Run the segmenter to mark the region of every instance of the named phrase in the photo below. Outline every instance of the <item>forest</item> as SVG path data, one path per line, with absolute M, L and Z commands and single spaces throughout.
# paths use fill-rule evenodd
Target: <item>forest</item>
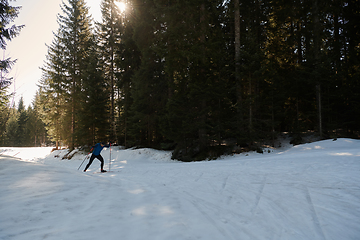
M 359 138 L 360 102 L 360 0 L 354 0 L 172 0 L 122 0 L 125 8 L 120 7 L 118 0 L 101 0 L 102 20 L 98 23 L 93 20 L 85 0 L 64 0 L 57 18 L 58 28 L 48 49 L 37 93 L 31 106 L 25 109 L 21 99 L 17 106 L 9 104 L 9 98 L 1 93 L 0 125 L 0 145 L 33 146 L 41 144 L 53 144 L 57 147 L 66 146 L 72 149 L 83 146 L 90 146 L 99 141 L 107 141 L 127 147 L 146 147 L 173 151 L 173 158 L 184 161 L 192 161 L 217 158 L 221 155 L 250 150 L 260 150 L 263 143 L 273 144 L 279 133 L 288 132 L 292 136 L 294 144 L 301 143 L 303 134 L 311 132 L 323 139 L 342 137 Z M 7 84 L 1 84 L 1 91 L 5 88 Z

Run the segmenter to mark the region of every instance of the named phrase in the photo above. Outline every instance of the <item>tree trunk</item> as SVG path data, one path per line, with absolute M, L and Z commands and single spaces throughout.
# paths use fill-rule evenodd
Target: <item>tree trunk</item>
M 204 149 L 208 145 L 207 141 L 206 120 L 206 115 L 204 111 L 206 108 L 207 104 L 205 99 L 201 99 L 201 109 L 203 110 L 200 116 L 201 126 L 200 124 L 199 133 L 199 141 L 200 149 Z M 200 7 L 200 18 L 201 30 L 202 32 L 200 38 L 201 45 L 203 49 L 203 59 L 200 64 L 205 64 L 205 57 L 206 59 L 205 52 L 205 33 L 206 29 L 205 14 L 205 5 L 203 2 Z M 201 66 L 200 73 L 200 75 L 204 74 L 205 70 L 204 71 L 203 66 Z M 204 77 L 206 76 L 202 76 L 200 77 Z
M 252 95 L 252 77 L 250 71 L 249 73 L 249 94 L 248 92 L 249 96 L 249 130 L 250 134 L 252 132 L 253 118 L 253 104 L 252 100 L 253 102 Z
M 240 5 L 239 0 L 234 0 L 234 6 L 235 12 L 234 10 L 235 26 L 235 79 L 236 85 L 237 107 L 237 123 L 239 132 L 243 130 L 242 125 L 243 121 L 242 108 L 242 88 L 241 84 L 240 67 L 240 47 L 241 49 L 240 40 L 240 9 Z
M 300 20 L 297 23 L 297 40 L 298 50 L 297 48 L 298 52 L 298 64 L 301 64 L 303 60 L 302 45 L 302 39 L 301 30 L 302 26 Z
M 317 85 L 316 83 L 316 94 L 318 113 L 318 129 L 320 137 L 321 139 L 322 137 L 322 114 L 321 107 L 322 109 L 321 102 L 321 86 L 319 70 L 320 64 L 320 34 L 321 28 L 320 24 L 319 15 L 318 0 L 314 0 L 313 3 L 313 10 L 314 32 L 314 68 Z
M 113 1 L 111 7 L 110 12 L 111 22 L 110 51 L 110 82 L 111 94 L 110 98 L 111 105 L 110 110 L 111 132 L 110 137 L 112 141 L 117 141 L 116 127 L 115 118 L 115 99 L 114 92 L 115 94 L 114 85 L 114 77 L 115 73 L 114 68 L 115 68 L 114 63 L 114 57 L 115 59 L 114 52 L 114 30 L 113 15 L 114 3 Z

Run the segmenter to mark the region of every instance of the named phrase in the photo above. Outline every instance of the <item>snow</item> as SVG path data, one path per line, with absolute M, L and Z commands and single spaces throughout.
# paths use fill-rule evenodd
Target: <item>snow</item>
M 185 163 L 171 160 L 171 152 L 148 149 L 131 149 L 125 150 L 113 146 L 111 150 L 111 172 L 98 174 L 100 162 L 95 160 L 87 173 L 76 171 L 86 156 L 76 153 L 72 160 L 61 160 L 66 150 L 51 152 L 51 148 L 0 148 L 0 240 L 40 239 L 63 240 L 121 239 L 132 240 L 188 240 L 197 239 L 216 240 L 223 239 L 260 240 L 264 239 L 285 240 L 339 240 L 360 239 L 360 140 L 338 139 L 337 141 L 327 140 L 306 144 L 284 149 L 267 151 L 263 154 L 251 153 L 223 157 L 216 161 Z M 104 149 L 101 154 L 106 161 L 106 169 L 109 169 L 110 149 Z M 81 167 L 82 171 L 87 161 Z

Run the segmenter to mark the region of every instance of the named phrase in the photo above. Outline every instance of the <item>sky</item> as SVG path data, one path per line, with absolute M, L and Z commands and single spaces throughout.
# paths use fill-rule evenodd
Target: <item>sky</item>
M 46 44 L 50 45 L 53 39 L 53 33 L 58 29 L 57 18 L 58 13 L 62 14 L 60 6 L 63 0 L 17 0 L 15 1 L 10 1 L 10 5 L 15 6 L 22 6 L 19 15 L 12 24 L 19 25 L 25 25 L 18 36 L 11 41 L 7 43 L 7 48 L 3 53 L 4 58 L 10 57 L 17 60 L 8 77 L 14 77 L 13 83 L 8 89 L 11 93 L 15 92 L 15 96 L 11 98 L 10 104 L 17 104 L 22 96 L 26 106 L 31 105 L 38 87 L 37 86 L 42 75 L 42 71 L 40 69 L 44 64 L 48 50 Z M 95 21 L 101 21 L 101 15 L 100 6 L 101 0 L 85 0 L 92 16 Z M 69 2 L 64 0 L 66 4 Z

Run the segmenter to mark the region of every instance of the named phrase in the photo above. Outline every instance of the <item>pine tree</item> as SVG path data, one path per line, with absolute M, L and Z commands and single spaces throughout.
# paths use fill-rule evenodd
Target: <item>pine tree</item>
M 39 103 L 43 121 L 45 122 L 52 140 L 56 141 L 58 148 L 60 141 L 68 145 L 71 149 L 79 145 L 93 144 L 97 140 L 106 141 L 106 132 L 108 120 L 107 109 L 107 94 L 105 88 L 104 76 L 101 74 L 99 61 L 100 57 L 97 48 L 96 41 L 91 24 L 92 20 L 88 13 L 88 8 L 83 0 L 69 0 L 68 5 L 63 3 L 62 7 L 63 15 L 58 15 L 58 19 L 59 27 L 58 31 L 54 36 L 53 42 L 49 47 L 46 64 L 43 68 L 43 75 L 42 84 L 39 94 Z
M 158 146 L 162 138 L 159 126 L 159 117 L 163 114 L 166 102 L 164 101 L 167 97 L 166 91 L 167 87 L 163 72 L 163 65 L 162 56 L 157 53 L 154 49 L 158 44 L 154 34 L 160 27 L 160 22 L 154 21 L 155 17 L 153 10 L 155 6 L 154 1 L 141 1 L 139 0 L 132 3 L 138 8 L 134 12 L 134 29 L 133 38 L 138 49 L 141 55 L 141 61 L 140 65 L 133 75 L 131 85 L 131 95 L 133 102 L 131 106 L 130 113 L 127 123 L 128 132 L 132 135 L 132 144 L 153 147 Z
M 38 102 L 39 95 L 38 92 L 35 96 L 35 100 L 33 101 L 32 106 L 29 106 L 27 110 L 28 119 L 27 124 L 28 134 L 27 141 L 27 145 L 30 146 L 41 146 L 47 142 L 47 135 L 44 122 L 41 120 Z
M 0 3 L 0 48 L 5 50 L 7 45 L 7 41 L 10 41 L 19 34 L 20 30 L 25 26 L 23 25 L 18 26 L 14 25 L 10 26 L 7 25 L 11 24 L 18 15 L 21 7 L 15 7 L 10 5 L 8 0 L 1 0 Z M 0 112 L 3 112 L 6 105 L 7 105 L 9 96 L 6 91 L 7 91 L 7 86 L 12 82 L 12 77 L 8 77 L 8 74 L 13 65 L 15 64 L 16 60 L 12 60 L 10 57 L 6 59 L 0 60 Z M 5 121 L 0 124 L 0 129 L 5 129 Z
M 61 142 L 66 143 L 66 139 L 70 138 L 69 132 L 65 120 L 67 114 L 66 109 L 66 101 L 69 97 L 69 93 L 67 90 L 68 86 L 65 84 L 66 80 L 65 55 L 65 47 L 62 42 L 61 31 L 58 31 L 58 33 L 54 34 L 54 38 L 52 44 L 48 48 L 48 53 L 46 57 L 47 59 L 42 69 L 43 75 L 40 84 L 41 84 L 35 102 L 36 106 L 39 106 L 37 110 L 45 124 L 48 132 L 52 140 L 56 142 L 56 149 L 58 149 Z
M 18 115 L 16 110 L 14 106 L 13 108 L 11 108 L 10 116 L 7 122 L 6 123 L 6 129 L 5 146 L 19 146 L 18 143 Z
M 98 35 L 99 45 L 98 43 L 101 52 L 102 62 L 102 70 L 104 74 L 105 79 L 108 83 L 110 96 L 110 122 L 111 124 L 110 137 L 113 141 L 117 141 L 117 136 L 115 104 L 116 86 L 118 86 L 118 78 L 120 70 L 116 60 L 116 59 L 121 57 L 118 55 L 120 51 L 119 49 L 120 45 L 121 37 L 123 31 L 122 24 L 122 14 L 115 3 L 115 0 L 102 0 L 101 5 L 102 18 L 102 22 L 98 24 L 97 37 Z M 116 97 L 119 99 L 119 96 Z
M 133 103 L 133 99 L 131 95 L 133 86 L 132 81 L 137 70 L 139 69 L 141 61 L 141 53 L 135 41 L 134 32 L 135 23 L 137 22 L 135 14 L 136 10 L 130 2 L 128 2 L 126 10 L 123 14 L 122 31 L 120 42 L 117 55 L 115 62 L 119 69 L 116 75 L 118 80 L 117 85 L 119 95 L 118 100 L 119 116 L 117 125 L 118 127 L 118 135 L 119 143 L 126 147 L 131 146 L 130 143 L 133 139 L 129 131 L 131 111 L 131 107 Z
M 10 116 L 10 109 L 7 105 L 7 101 L 6 104 L 2 105 L 0 103 L 0 145 L 4 145 L 5 144 L 6 136 L 6 125 L 8 120 Z M 1 91 L 0 93 L 1 95 Z M 1 96 L 0 98 L 1 100 Z
M 196 153 L 189 153 L 197 148 L 204 152 L 212 144 L 214 138 L 218 140 L 225 131 L 224 124 L 219 121 L 225 112 L 230 112 L 220 110 L 226 106 L 225 92 L 221 74 L 226 69 L 222 52 L 225 48 L 222 35 L 219 13 L 224 10 L 220 2 L 208 3 L 201 1 L 177 1 L 173 2 L 163 1 L 154 1 L 153 10 L 156 30 L 152 36 L 151 51 L 161 59 L 159 69 L 163 69 L 161 75 L 155 72 L 162 84 L 157 87 L 162 93 L 161 99 L 166 105 L 165 111 L 161 112 L 162 107 L 158 109 L 159 123 L 162 134 L 166 137 L 165 141 L 173 141 L 177 146 L 178 152 L 188 152 L 186 158 Z M 146 39 L 151 38 L 146 35 Z
M 67 109 L 68 113 L 67 120 L 70 124 L 70 137 L 68 141 L 70 149 L 73 149 L 79 139 L 75 134 L 80 132 L 77 128 L 82 128 L 77 124 L 78 113 L 82 99 L 80 99 L 84 79 L 86 79 L 85 72 L 87 68 L 87 62 L 92 41 L 92 36 L 91 19 L 88 12 L 88 8 L 86 5 L 84 0 L 69 0 L 69 5 L 63 3 L 62 7 L 63 15 L 58 15 L 58 20 L 60 27 L 59 31 L 62 33 L 60 41 L 64 44 L 64 56 L 65 54 L 64 65 L 66 77 L 64 84 L 65 84 L 69 93 L 68 99 L 66 99 L 67 103 Z
M 27 141 L 28 134 L 27 131 L 28 131 L 27 126 L 28 117 L 27 112 L 24 105 L 23 98 L 21 97 L 18 104 L 17 115 L 17 135 L 16 133 L 17 141 L 17 146 L 25 146 Z
M 79 139 L 77 143 L 82 145 L 91 144 L 93 145 L 97 142 L 106 140 L 108 135 L 108 129 L 110 128 L 109 121 L 109 111 L 108 107 L 109 100 L 106 87 L 106 82 L 103 74 L 101 70 L 102 69 L 98 59 L 102 58 L 97 48 L 95 36 L 94 38 L 92 46 L 89 51 L 89 55 L 87 59 L 88 66 L 84 71 L 83 91 L 81 93 L 81 103 L 79 111 L 79 122 L 78 135 Z
M 15 26 L 17 25 L 8 26 L 18 15 L 21 7 L 14 7 L 10 5 L 8 0 L 1 0 L 0 5 L 0 48 L 4 50 L 6 49 L 7 43 L 5 42 L 9 41 L 18 35 L 20 31 L 25 25 Z M 0 93 L 2 92 L 4 87 L 10 83 L 11 79 L 6 77 L 5 75 L 11 68 L 16 61 L 9 58 L 2 60 L 0 60 L 0 72 L 1 76 L 0 83 Z

